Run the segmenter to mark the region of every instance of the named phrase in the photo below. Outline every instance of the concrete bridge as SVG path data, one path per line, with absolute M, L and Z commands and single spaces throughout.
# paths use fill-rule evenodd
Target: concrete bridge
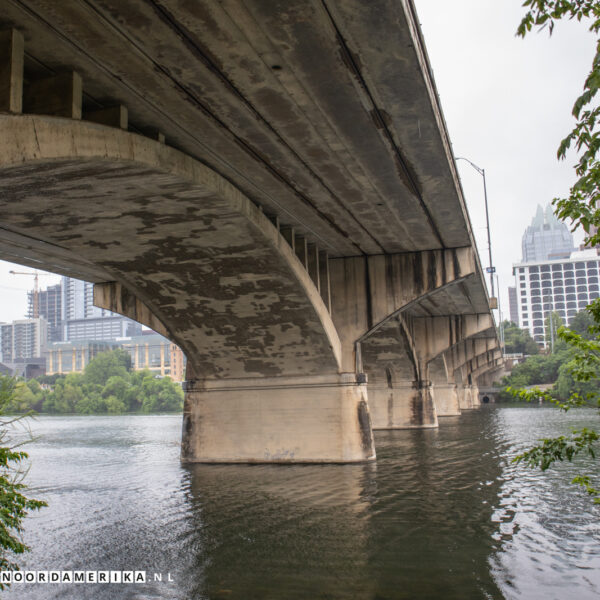
M 500 354 L 482 273 L 445 125 L 411 0 L 344 1 L 134 0 L 0 0 L 0 258 L 95 282 L 95 304 L 139 320 L 178 343 L 188 360 L 181 459 L 191 462 L 355 462 L 375 459 L 372 428 L 438 427 L 438 418 L 478 406 L 477 379 L 498 365 Z

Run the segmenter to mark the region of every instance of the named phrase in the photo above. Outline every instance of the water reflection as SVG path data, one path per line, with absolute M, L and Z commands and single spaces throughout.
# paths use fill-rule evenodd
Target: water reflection
M 565 418 L 552 409 L 488 407 L 443 420 L 439 430 L 376 432 L 378 462 L 361 465 L 197 465 L 185 469 L 179 463 L 179 417 L 88 417 L 42 418 L 33 426 L 39 438 L 29 449 L 34 463 L 29 477 L 33 496 L 45 498 L 51 505 L 27 522 L 26 540 L 34 550 L 23 558 L 24 569 L 140 569 L 172 576 L 174 582 L 124 586 L 15 586 L 5 597 L 21 600 L 54 598 L 135 599 L 344 599 L 387 600 L 409 598 L 596 598 L 600 590 L 598 512 L 581 493 L 564 483 L 576 472 L 570 464 L 543 476 L 511 462 L 511 458 L 535 438 L 563 431 Z M 595 415 L 587 412 L 580 417 L 587 424 Z
M 375 464 L 359 465 L 235 466 L 197 465 L 190 468 L 191 486 L 189 499 L 197 530 L 202 530 L 202 541 L 184 579 L 195 583 L 189 594 L 195 597 L 262 598 L 372 598 L 374 585 L 367 568 L 368 560 L 369 510 L 363 498 L 374 478 Z M 194 575 L 199 570 L 205 575 L 199 581 Z

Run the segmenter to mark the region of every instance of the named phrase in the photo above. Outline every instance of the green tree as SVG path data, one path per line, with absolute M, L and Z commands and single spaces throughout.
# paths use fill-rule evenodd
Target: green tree
M 581 227 L 585 231 L 587 245 L 596 245 L 600 243 L 600 162 L 597 157 L 600 150 L 600 106 L 598 102 L 598 91 L 600 87 L 600 0 L 525 0 L 523 5 L 528 9 L 517 30 L 517 35 L 524 36 L 534 28 L 547 28 L 551 35 L 557 21 L 564 19 L 573 19 L 586 22 L 597 41 L 591 69 L 584 83 L 583 91 L 575 101 L 572 112 L 576 122 L 571 132 L 560 143 L 557 154 L 559 159 L 564 160 L 570 148 L 576 152 L 577 160 L 575 167 L 576 181 L 570 189 L 568 197 L 554 199 L 555 212 L 559 218 L 571 221 L 574 229 Z M 558 336 L 572 352 L 572 359 L 566 363 L 561 375 L 572 378 L 572 384 L 565 379 L 557 385 L 570 395 L 564 401 L 550 393 L 519 391 L 517 395 L 526 399 L 541 396 L 567 412 L 571 407 L 597 401 L 595 390 L 600 382 L 600 298 L 587 307 L 594 324 L 589 329 L 590 338 L 566 327 L 558 328 Z M 597 432 L 587 428 L 572 431 L 569 436 L 545 439 L 538 445 L 514 459 L 544 470 L 558 460 L 571 460 L 582 452 L 595 457 L 595 446 L 599 438 Z M 594 487 L 589 476 L 581 474 L 572 481 L 580 485 L 600 504 L 600 490 Z M 587 384 L 580 390 L 588 396 L 582 397 L 575 384 Z M 592 385 L 591 391 L 586 387 L 591 381 Z
M 75 404 L 74 411 L 78 414 L 87 414 L 89 415 L 102 413 L 107 411 L 107 403 L 100 393 L 95 391 L 89 391 L 80 397 Z
M 21 420 L 22 416 L 15 419 L 0 419 L 0 570 L 18 570 L 18 565 L 15 561 L 17 556 L 30 549 L 22 542 L 23 520 L 29 512 L 39 509 L 47 505 L 45 502 L 28 498 L 22 493 L 27 489 L 23 481 L 24 465 L 28 458 L 27 453 L 15 448 L 22 445 L 23 440 L 12 440 L 11 429 L 15 423 Z M 5 409 L 12 404 L 17 384 L 14 379 L 0 376 L 0 413 L 4 414 Z M 5 589 L 4 585 L 0 583 L 0 589 Z
M 121 414 L 126 412 L 127 408 L 123 400 L 118 398 L 113 395 L 109 395 L 105 400 L 105 404 L 107 412 L 111 414 Z
M 571 320 L 569 327 L 571 330 L 577 333 L 586 339 L 593 339 L 594 335 L 590 332 L 590 328 L 595 324 L 590 313 L 585 310 L 581 310 Z
M 55 379 L 53 391 L 43 390 L 37 381 L 19 383 L 19 392 L 13 401 L 12 411 L 20 412 L 39 405 L 41 412 L 65 414 L 69 413 L 88 414 L 138 412 L 180 411 L 183 406 L 183 393 L 180 386 L 176 384 L 169 378 L 161 378 L 148 370 L 128 372 L 130 365 L 129 355 L 125 351 L 118 350 L 100 354 L 89 363 L 84 373 L 72 373 Z
M 142 386 L 142 411 L 146 413 L 165 411 L 174 411 L 181 410 L 183 406 L 183 393 L 180 388 L 173 383 L 169 378 L 158 378 L 151 376 L 144 378 Z
M 111 376 L 115 376 L 126 377 L 131 368 L 131 357 L 127 351 L 120 349 L 100 353 L 86 366 L 84 376 L 86 382 L 104 386 Z
M 127 393 L 130 387 L 129 378 L 113 375 L 107 381 L 102 391 L 102 396 L 106 398 L 110 396 L 114 396 L 122 402 L 126 402 L 127 398 Z
M 503 327 L 505 350 L 506 353 L 521 353 L 527 355 L 537 354 L 539 352 L 539 348 L 537 344 L 530 335 L 528 330 L 520 329 L 514 322 L 504 321 L 502 325 Z

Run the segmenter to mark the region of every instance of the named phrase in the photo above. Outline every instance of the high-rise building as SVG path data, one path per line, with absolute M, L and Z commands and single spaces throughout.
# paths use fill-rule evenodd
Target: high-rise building
M 552 312 L 558 313 L 565 324 L 569 324 L 574 315 L 585 308 L 588 303 L 600 296 L 599 283 L 600 257 L 596 249 L 571 252 L 568 258 L 524 262 L 513 265 L 513 272 L 516 281 L 518 316 L 518 324 L 521 328 L 529 330 L 533 338 L 539 343 L 546 343 L 546 317 Z
M 105 311 L 106 314 L 100 317 L 94 318 L 70 319 L 63 323 L 63 336 L 65 341 L 81 341 L 85 340 L 108 341 L 116 340 L 118 338 L 141 335 L 142 331 L 142 325 L 129 319 L 113 313 L 109 311 Z
M 530 225 L 526 230 L 522 239 L 522 263 L 530 263 L 561 258 L 568 258 L 569 254 L 575 249 L 571 232 L 565 223 L 561 222 L 554 214 L 550 204 L 544 210 L 538 205 L 537 212 Z
M 109 341 L 120 337 L 141 335 L 142 328 L 141 324 L 107 310 L 93 306 L 93 283 L 81 281 L 63 276 L 62 283 L 62 341 L 81 341 L 88 340 Z
M 2 352 L 2 363 L 14 363 L 21 359 L 39 358 L 43 356 L 47 345 L 48 337 L 48 323 L 42 316 L 35 319 L 26 319 L 13 321 L 12 323 L 0 325 L 0 334 L 1 338 L 0 345 Z
M 48 340 L 50 343 L 62 340 L 62 284 L 57 284 L 48 287 L 47 289 L 38 292 L 38 296 L 39 316 L 45 318 L 48 323 Z M 34 313 L 33 306 L 34 292 L 30 291 L 28 294 L 28 307 L 27 318 L 34 318 Z
M 61 284 L 62 286 L 62 321 L 65 322 L 70 320 L 102 317 L 108 311 L 98 308 L 93 305 L 93 284 L 91 283 L 63 276 Z

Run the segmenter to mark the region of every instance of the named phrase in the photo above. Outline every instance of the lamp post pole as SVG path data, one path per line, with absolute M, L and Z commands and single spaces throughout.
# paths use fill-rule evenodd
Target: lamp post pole
M 502 356 L 504 357 L 505 351 L 505 341 L 504 334 L 503 317 L 501 308 L 500 297 L 498 297 L 498 314 L 499 326 L 500 340 Z M 500 290 L 499 279 L 498 275 L 496 273 L 496 283 L 498 291 Z
M 465 157 L 456 157 L 456 160 L 464 160 L 468 163 L 483 177 L 484 195 L 486 221 L 488 245 L 489 263 L 490 274 L 491 296 L 495 298 L 493 271 L 491 241 L 488 206 L 487 191 L 485 172 L 485 170 L 481 168 Z

